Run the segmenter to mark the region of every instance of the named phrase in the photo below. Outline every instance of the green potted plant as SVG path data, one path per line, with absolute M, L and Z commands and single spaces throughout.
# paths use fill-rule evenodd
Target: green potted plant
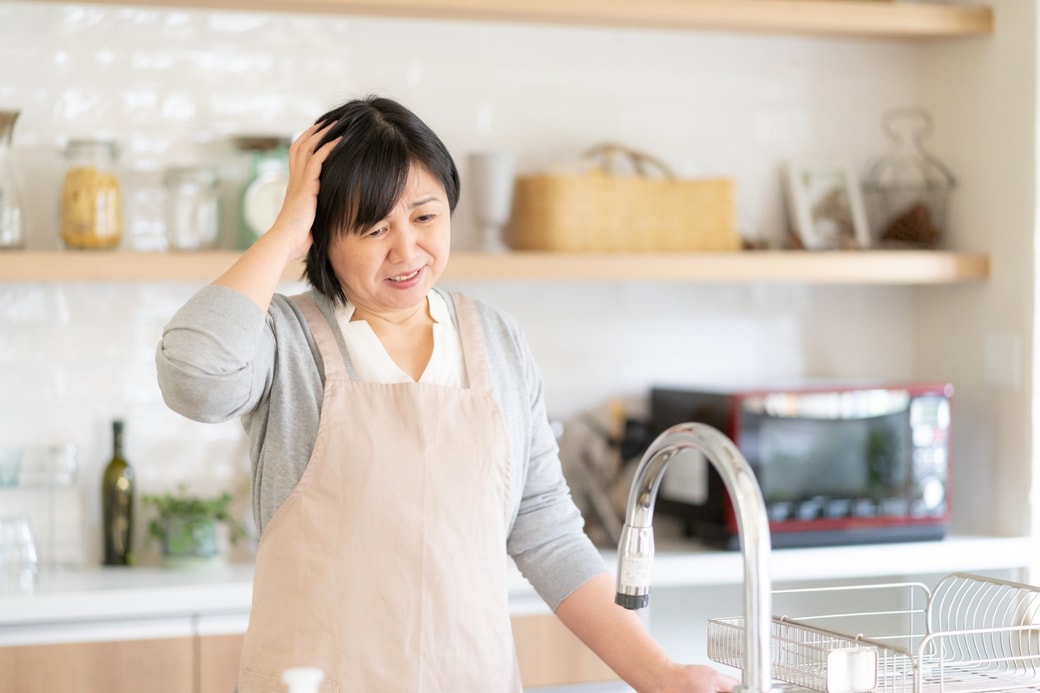
M 160 542 L 164 563 L 181 567 L 201 566 L 222 563 L 225 559 L 221 544 L 219 525 L 224 524 L 228 530 L 228 542 L 233 545 L 246 536 L 246 529 L 243 523 L 233 512 L 232 508 L 235 498 L 231 493 L 225 491 L 216 496 L 204 497 L 189 494 L 183 484 L 174 492 L 146 495 L 142 497 L 143 504 L 154 509 L 154 514 L 148 525 L 149 536 Z

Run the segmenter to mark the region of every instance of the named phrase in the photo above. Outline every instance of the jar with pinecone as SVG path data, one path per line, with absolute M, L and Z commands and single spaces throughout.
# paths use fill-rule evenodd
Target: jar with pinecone
M 863 182 L 863 190 L 869 220 L 876 248 L 896 248 L 936 249 L 942 245 L 948 197 L 955 184 L 955 178 L 946 165 L 924 147 L 923 142 L 932 131 L 932 119 L 926 110 L 914 109 L 891 109 L 882 117 L 882 129 L 889 141 L 888 151 L 868 165 Z

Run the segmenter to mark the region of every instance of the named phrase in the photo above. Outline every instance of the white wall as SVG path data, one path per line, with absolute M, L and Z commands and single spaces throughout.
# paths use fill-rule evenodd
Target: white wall
M 956 247 L 989 252 L 993 274 L 983 287 L 947 290 L 932 288 L 916 292 L 916 362 L 925 377 L 950 377 L 957 385 L 957 416 L 974 424 L 958 431 L 954 440 L 957 461 L 954 480 L 955 526 L 998 533 L 1028 534 L 1037 520 L 1029 499 L 1038 467 L 1033 434 L 1035 273 L 1037 129 L 1037 5 L 1033 2 L 998 0 L 995 6 L 996 27 L 993 38 L 929 44 L 921 49 L 921 100 L 946 127 L 937 130 L 933 145 L 957 171 L 960 185 L 952 199 L 950 232 Z
M 572 158 L 587 146 L 605 139 L 622 141 L 663 158 L 681 175 L 728 174 L 738 181 L 740 230 L 750 238 L 780 239 L 785 231 L 777 166 L 788 156 L 844 157 L 858 169 L 883 148 L 879 116 L 887 108 L 918 101 L 915 44 L 748 35 L 102 7 L 0 2 L 0 105 L 23 111 L 14 135 L 17 163 L 27 189 L 33 248 L 55 248 L 61 160 L 57 147 L 67 137 L 109 133 L 121 139 L 124 180 L 131 199 L 169 162 L 216 160 L 233 179 L 242 169 L 222 137 L 239 132 L 296 132 L 342 98 L 376 92 L 400 98 L 439 131 L 461 164 L 469 151 L 492 147 L 516 149 L 524 171 Z M 651 383 L 813 376 L 945 377 L 928 354 L 915 354 L 913 289 L 781 285 L 582 284 L 561 281 L 535 285 L 512 282 L 461 285 L 518 315 L 543 368 L 552 415 L 567 416 L 616 394 L 640 394 Z M 108 421 L 117 414 L 128 419 L 127 446 L 146 492 L 187 478 L 205 486 L 226 485 L 246 472 L 236 423 L 212 426 L 187 422 L 165 409 L 153 380 L 152 351 L 163 323 L 198 285 L 190 283 L 0 283 L 0 442 L 23 444 L 70 440 L 80 445 L 91 542 L 97 537 L 95 487 L 108 447 Z M 473 247 L 463 168 L 463 200 L 457 213 L 455 247 Z M 944 111 L 937 123 L 937 154 L 962 133 L 947 134 L 954 116 Z M 986 288 L 935 289 L 977 302 Z M 129 205 L 129 225 L 156 211 Z M 986 406 L 968 387 L 965 410 Z

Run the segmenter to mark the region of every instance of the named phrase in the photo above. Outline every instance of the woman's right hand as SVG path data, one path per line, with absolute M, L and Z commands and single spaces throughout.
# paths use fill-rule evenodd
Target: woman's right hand
M 312 126 L 299 136 L 289 149 L 289 180 L 281 209 L 272 227 L 251 245 L 226 272 L 214 280 L 214 284 L 235 289 L 253 300 L 260 309 L 266 312 L 279 281 L 288 266 L 306 256 L 312 242 L 311 229 L 316 215 L 319 178 L 324 160 L 339 142 L 340 137 L 318 147 L 329 124 L 318 123 Z
M 318 147 L 323 137 L 332 123 L 316 123 L 301 134 L 289 147 L 289 175 L 285 197 L 275 222 L 267 233 L 282 237 L 288 243 L 292 253 L 291 261 L 305 258 L 312 242 L 311 229 L 316 215 L 319 178 L 324 161 L 341 139 L 336 138 Z

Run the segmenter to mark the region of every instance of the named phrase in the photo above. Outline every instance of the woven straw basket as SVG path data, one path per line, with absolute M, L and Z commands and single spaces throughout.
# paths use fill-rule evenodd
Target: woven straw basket
M 584 174 L 542 174 L 518 177 L 515 185 L 510 232 L 506 241 L 513 250 L 528 250 L 610 252 L 731 251 L 740 249 L 740 239 L 735 227 L 735 185 L 731 179 L 678 180 L 660 160 L 620 145 L 606 144 L 590 149 L 586 156 L 599 157 L 601 163 Z M 614 157 L 625 157 L 635 170 L 635 175 L 614 175 L 611 164 Z

